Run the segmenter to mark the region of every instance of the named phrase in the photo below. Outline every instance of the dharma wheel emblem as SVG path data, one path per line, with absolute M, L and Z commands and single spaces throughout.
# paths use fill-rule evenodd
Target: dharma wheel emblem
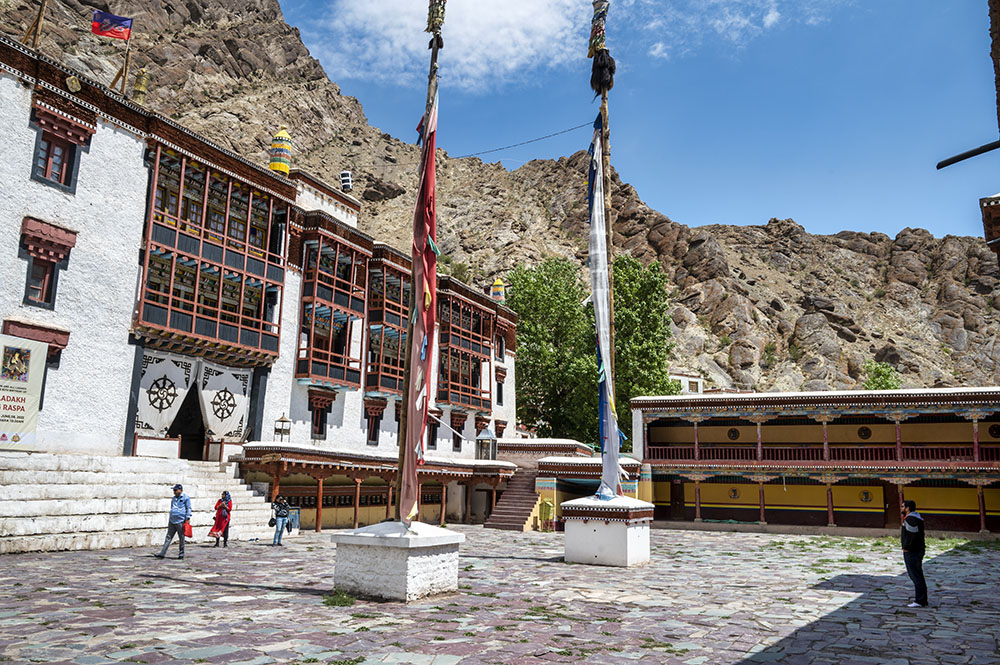
M 221 420 L 225 420 L 231 416 L 235 410 L 236 406 L 236 402 L 233 394 L 226 387 L 217 392 L 213 398 L 211 403 L 214 415 Z
M 1000 438 L 1000 425 L 996 424 L 991 424 L 988 431 L 990 436 L 993 438 Z
M 868 490 L 862 490 L 859 494 L 859 498 L 861 502 L 867 503 L 871 502 L 873 499 L 872 493 Z
M 736 428 L 731 428 L 727 431 L 727 435 L 730 440 L 737 440 L 740 436 L 740 431 Z
M 732 499 L 738 499 L 740 495 L 739 489 L 735 487 L 734 487 L 730 489 L 729 493 L 729 497 Z
M 872 432 L 870 428 L 866 426 L 861 426 L 863 427 L 859 427 L 857 432 L 859 439 L 866 440 L 870 438 L 872 434 Z
M 152 383 L 147 391 L 149 402 L 152 407 L 158 411 L 162 412 L 170 408 L 177 397 L 177 392 L 174 382 L 165 376 L 157 379 Z

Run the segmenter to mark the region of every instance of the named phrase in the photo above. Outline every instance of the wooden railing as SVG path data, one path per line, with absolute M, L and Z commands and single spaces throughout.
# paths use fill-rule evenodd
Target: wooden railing
M 970 445 L 902 445 L 902 462 L 970 462 L 974 460 L 974 447 Z M 860 446 L 856 445 L 829 445 L 830 465 L 845 462 L 897 462 L 897 448 L 893 445 Z M 807 444 L 778 446 L 765 444 L 762 449 L 762 462 L 824 462 L 823 444 Z M 756 445 L 728 446 L 702 445 L 698 448 L 697 462 L 758 462 Z M 676 462 L 696 462 L 695 447 L 690 444 L 676 445 L 654 445 L 646 447 L 646 459 Z M 980 462 L 1000 463 L 1000 445 L 986 444 L 980 447 Z

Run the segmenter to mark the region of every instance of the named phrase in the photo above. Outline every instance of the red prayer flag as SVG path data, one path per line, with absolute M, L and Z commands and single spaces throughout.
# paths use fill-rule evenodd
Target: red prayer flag
M 95 10 L 92 21 L 92 32 L 97 35 L 127 40 L 130 38 L 133 19 L 121 17 L 103 11 Z
M 413 334 L 409 341 L 411 362 L 406 438 L 404 442 L 403 472 L 400 484 L 400 515 L 404 524 L 409 525 L 417 515 L 419 499 L 417 492 L 417 465 L 423 463 L 423 449 L 424 435 L 431 399 L 430 388 L 437 302 L 436 293 L 436 277 L 437 251 L 436 247 L 435 152 L 438 100 L 436 95 L 431 108 L 422 123 L 424 143 L 422 156 L 423 168 L 414 215 L 412 257 L 412 287 L 414 291 L 414 309 L 409 315 L 414 318 Z

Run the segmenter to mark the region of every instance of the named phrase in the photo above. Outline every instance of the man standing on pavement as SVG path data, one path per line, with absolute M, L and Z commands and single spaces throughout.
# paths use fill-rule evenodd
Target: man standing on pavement
M 911 500 L 905 500 L 901 512 L 901 543 L 906 570 L 915 587 L 915 599 L 907 607 L 926 607 L 928 603 L 928 591 L 922 568 L 922 562 L 925 552 L 925 529 L 923 517 L 916 511 L 916 503 Z
M 172 499 L 166 537 L 162 548 L 159 553 L 153 555 L 160 559 L 164 558 L 175 534 L 179 536 L 179 554 L 178 559 L 184 559 L 185 541 L 185 527 L 192 515 L 190 498 L 183 492 L 182 484 L 177 484 L 172 487 L 174 495 Z

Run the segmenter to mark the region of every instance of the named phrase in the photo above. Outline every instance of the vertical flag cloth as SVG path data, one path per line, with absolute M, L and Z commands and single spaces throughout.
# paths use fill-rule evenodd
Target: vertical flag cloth
M 409 314 L 413 319 L 413 335 L 409 340 L 411 365 L 406 435 L 400 491 L 400 517 L 407 527 L 417 515 L 418 505 L 416 466 L 423 463 L 423 440 L 431 397 L 430 387 L 437 302 L 436 285 L 437 248 L 436 244 L 435 153 L 438 100 L 436 94 L 431 109 L 421 122 L 423 143 L 423 165 L 414 216 L 412 255 L 413 259 L 412 280 L 414 310 Z
M 133 19 L 121 17 L 95 9 L 92 21 L 92 32 L 97 35 L 127 40 L 129 39 L 132 27 Z
M 602 163 L 602 118 L 598 115 L 590 151 L 591 156 L 588 187 L 588 199 L 590 214 L 589 260 L 598 352 L 599 386 L 599 432 L 602 454 L 602 476 L 598 496 L 607 500 L 620 494 L 619 457 L 620 437 L 614 399 L 614 387 L 610 359 L 610 331 L 611 319 L 605 211 L 603 187 L 604 183 Z

